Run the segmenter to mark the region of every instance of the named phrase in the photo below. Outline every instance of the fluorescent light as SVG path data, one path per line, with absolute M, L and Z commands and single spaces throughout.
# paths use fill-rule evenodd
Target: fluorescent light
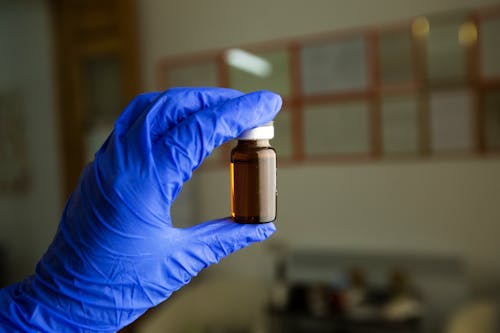
M 226 51 L 225 56 L 225 60 L 229 65 L 251 74 L 261 77 L 265 77 L 269 76 L 272 72 L 272 66 L 268 61 L 263 58 L 256 55 L 243 50 L 234 48 Z

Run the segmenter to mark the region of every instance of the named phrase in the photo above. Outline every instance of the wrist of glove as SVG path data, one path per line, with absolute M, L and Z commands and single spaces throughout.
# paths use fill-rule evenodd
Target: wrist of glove
M 36 267 L 36 273 L 23 281 L 0 291 L 0 331 L 6 327 L 11 331 L 42 331 L 113 332 L 127 325 L 151 307 L 157 305 L 187 283 L 203 269 L 239 249 L 268 238 L 275 230 L 274 224 L 252 225 L 239 225 L 227 219 L 210 221 L 185 229 L 173 227 L 170 215 L 170 206 L 191 174 L 214 148 L 235 137 L 245 130 L 266 123 L 274 118 L 281 105 L 280 96 L 267 92 L 259 92 L 245 95 L 234 90 L 214 88 L 179 88 L 160 93 L 140 95 L 126 108 L 116 123 L 114 130 L 95 156 L 95 160 L 84 169 L 78 184 L 67 203 L 56 235 L 51 245 Z

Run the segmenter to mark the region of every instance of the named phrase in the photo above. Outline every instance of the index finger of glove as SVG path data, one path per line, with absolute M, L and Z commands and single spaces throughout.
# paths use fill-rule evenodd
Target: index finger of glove
M 225 142 L 238 136 L 244 131 L 259 126 L 272 120 L 278 112 L 282 103 L 279 95 L 266 91 L 260 91 L 229 100 L 222 104 L 192 114 L 177 126 L 173 128 L 160 140 L 155 148 L 155 159 L 159 174 L 168 179 L 167 192 L 173 200 L 184 182 L 190 178 L 193 171 L 200 165 L 204 158 L 210 154 L 212 150 Z
M 152 141 L 154 141 L 180 122 L 193 113 L 204 109 L 212 107 L 233 98 L 243 95 L 240 91 L 226 88 L 206 87 L 199 87 L 195 88 L 172 88 L 163 93 L 150 107 L 145 117 L 145 119 L 149 126 Z
M 115 127 L 118 131 L 122 132 L 126 132 L 130 127 L 139 117 L 149 105 L 162 94 L 161 92 L 151 92 L 137 95 L 126 107 L 120 115 L 115 123 Z

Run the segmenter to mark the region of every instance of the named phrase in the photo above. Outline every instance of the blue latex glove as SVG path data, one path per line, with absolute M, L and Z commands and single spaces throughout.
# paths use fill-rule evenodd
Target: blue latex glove
M 95 160 L 84 169 L 78 184 L 66 205 L 58 231 L 51 245 L 36 267 L 36 273 L 23 281 L 0 291 L 0 331 L 101 332 L 113 332 L 133 321 L 148 309 L 167 299 L 172 293 L 187 283 L 203 269 L 231 253 L 252 243 L 264 240 L 276 230 L 272 223 L 260 225 L 240 225 L 225 219 L 208 222 L 184 229 L 176 228 L 171 223 L 170 206 L 191 174 L 214 148 L 235 137 L 245 130 L 272 121 L 281 106 L 281 97 L 269 92 L 258 92 L 245 95 L 235 90 L 212 88 L 179 88 L 160 93 L 143 94 L 134 99 L 117 120 L 114 130 L 95 156 Z

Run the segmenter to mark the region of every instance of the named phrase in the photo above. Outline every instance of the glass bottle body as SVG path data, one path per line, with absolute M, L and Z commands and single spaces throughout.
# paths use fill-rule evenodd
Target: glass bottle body
M 274 221 L 276 218 L 276 204 L 277 200 L 276 183 L 276 152 L 270 145 L 268 140 L 239 140 L 237 146 L 232 150 L 231 155 L 230 174 L 231 172 L 231 216 L 234 221 L 240 223 L 265 223 Z

